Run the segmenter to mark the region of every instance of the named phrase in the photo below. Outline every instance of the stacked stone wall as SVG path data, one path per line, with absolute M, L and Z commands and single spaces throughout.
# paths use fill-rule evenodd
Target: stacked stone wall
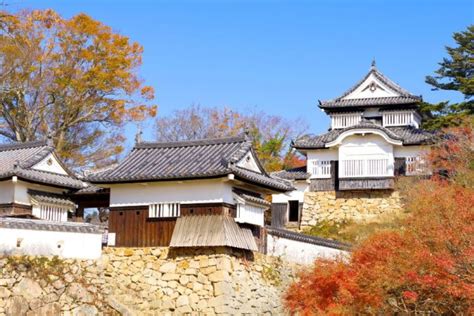
M 365 191 L 336 191 L 305 192 L 304 197 L 304 202 L 301 221 L 301 229 L 313 226 L 322 221 L 340 222 L 350 220 L 358 222 L 362 222 L 377 221 L 385 215 L 394 214 L 398 213 L 402 211 L 402 204 L 399 192 L 391 190 L 367 190 Z
M 284 262 L 278 258 L 231 250 L 227 248 L 193 249 L 182 251 L 171 251 L 167 248 L 106 248 L 100 260 L 96 261 L 63 260 L 52 260 L 39 257 L 14 257 L 0 259 L 0 314 L 15 315 L 85 315 L 108 314 L 144 315 L 219 314 L 246 314 L 250 315 L 265 314 L 279 315 L 284 313 L 281 297 L 286 287 L 294 278 L 298 266 Z

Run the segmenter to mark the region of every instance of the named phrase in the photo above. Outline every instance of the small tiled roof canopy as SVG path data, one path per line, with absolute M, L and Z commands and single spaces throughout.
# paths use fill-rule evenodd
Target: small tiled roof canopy
M 29 142 L 12 144 L 0 145 L 0 179 L 10 178 L 14 176 L 27 181 L 74 189 L 78 189 L 84 187 L 84 183 L 75 177 L 76 176 L 63 165 L 68 175 L 59 174 L 40 170 L 33 169 L 32 167 L 51 154 L 54 154 L 54 148 L 48 145 L 46 141 L 37 141 L 35 142 Z
M 67 232 L 80 233 L 103 234 L 104 230 L 102 227 L 90 224 L 83 223 L 69 222 L 60 222 L 41 220 L 0 217 L 0 228 L 11 229 L 22 229 L 31 230 L 52 231 Z
M 293 190 L 291 184 L 286 181 L 269 176 L 259 164 L 261 173 L 240 167 L 236 164 L 247 154 L 252 151 L 251 141 L 246 136 L 238 137 L 189 141 L 154 143 L 145 142 L 136 144 L 130 154 L 114 168 L 101 172 L 90 174 L 87 179 L 93 183 L 119 183 L 153 181 L 194 179 L 223 177 L 232 174 L 239 180 L 256 184 L 273 190 L 282 191 Z
M 376 129 L 384 132 L 393 139 L 401 140 L 404 145 L 420 145 L 433 143 L 434 138 L 434 134 L 411 126 L 389 127 L 383 127 L 372 122 L 368 121 L 363 121 L 359 124 L 342 129 L 329 130 L 331 131 L 321 135 L 306 135 L 297 139 L 292 142 L 292 147 L 296 149 L 321 149 L 326 148 L 326 144 L 335 140 L 340 135 L 348 130 L 357 129 Z
M 340 110 L 347 110 L 355 108 L 362 108 L 374 106 L 381 107 L 401 107 L 405 108 L 416 107 L 417 104 L 422 101 L 421 96 L 416 96 L 404 89 L 381 73 L 375 66 L 374 62 L 367 75 L 339 97 L 332 100 L 320 101 L 319 107 L 328 112 Z M 370 98 L 348 99 L 344 99 L 354 91 L 371 75 L 375 77 L 387 86 L 391 90 L 397 94 L 397 96 Z
M 304 180 L 309 179 L 310 175 L 307 171 L 307 167 L 306 165 L 304 166 L 290 169 L 277 171 L 272 173 L 271 174 L 271 175 L 282 179 L 291 180 Z

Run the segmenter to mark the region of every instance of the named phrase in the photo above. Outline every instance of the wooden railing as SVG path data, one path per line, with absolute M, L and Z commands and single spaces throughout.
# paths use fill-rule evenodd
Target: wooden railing
M 69 210 L 68 208 L 60 206 L 45 204 L 41 204 L 33 207 L 32 215 L 45 220 L 63 222 L 67 221 L 67 214 Z
M 359 113 L 355 114 L 335 114 L 331 116 L 331 124 L 332 129 L 343 128 L 351 126 L 356 125 L 361 121 L 362 115 Z
M 353 160 L 341 160 L 339 163 L 339 177 L 343 178 L 360 177 L 382 177 L 393 176 L 393 165 L 389 161 L 389 159 L 355 159 Z
M 400 126 L 413 125 L 418 128 L 419 122 L 419 117 L 416 113 L 412 112 L 400 111 L 398 112 L 384 112 L 383 115 L 383 123 L 382 121 L 383 126 Z
M 310 162 L 312 167 L 311 170 L 311 176 L 314 178 L 330 178 L 331 176 L 331 162 L 328 160 L 314 160 Z

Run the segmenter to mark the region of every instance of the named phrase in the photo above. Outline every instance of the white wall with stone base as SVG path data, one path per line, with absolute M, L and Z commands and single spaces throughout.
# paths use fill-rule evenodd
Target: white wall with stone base
M 348 255 L 348 252 L 343 250 L 309 243 L 276 236 L 269 234 L 267 236 L 267 253 L 270 255 L 279 257 L 287 261 L 308 265 L 313 263 L 317 258 L 334 259 L 338 257 L 344 257 Z
M 101 256 L 102 246 L 102 233 L 84 233 L 22 229 L 0 228 L 0 256 L 11 255 L 55 256 L 63 258 L 92 259 L 96 259 Z

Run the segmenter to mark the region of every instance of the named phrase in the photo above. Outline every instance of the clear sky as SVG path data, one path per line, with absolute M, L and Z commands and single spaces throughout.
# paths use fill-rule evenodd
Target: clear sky
M 144 46 L 144 62 L 140 72 L 142 78 L 156 89 L 156 101 L 159 106 L 159 115 L 169 114 L 172 110 L 196 103 L 206 106 L 227 106 L 240 110 L 257 108 L 266 112 L 293 118 L 304 117 L 310 126 L 310 132 L 319 133 L 328 128 L 328 118 L 316 107 L 317 101 L 337 97 L 365 75 L 374 56 L 380 70 L 403 87 L 431 102 L 460 98 L 457 94 L 432 91 L 423 78 L 437 69 L 437 64 L 446 54 L 444 45 L 453 45 L 452 32 L 463 30 L 474 21 L 474 1 L 440 0 L 377 1 L 373 0 L 341 1 L 152 1 L 129 0 L 125 1 L 17 0 L 11 2 L 11 9 L 32 8 L 52 8 L 67 17 L 83 11 Z M 151 122 L 147 122 L 145 138 L 152 139 Z M 133 141 L 134 127 L 128 127 L 129 144 Z

